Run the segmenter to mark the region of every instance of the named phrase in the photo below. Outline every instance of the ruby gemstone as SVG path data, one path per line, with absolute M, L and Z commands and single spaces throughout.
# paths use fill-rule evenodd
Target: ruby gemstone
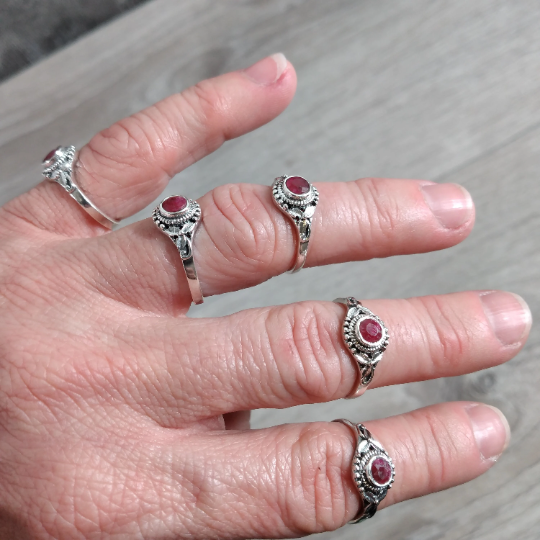
M 183 210 L 187 206 L 188 202 L 186 198 L 182 196 L 171 196 L 163 201 L 162 207 L 166 212 L 173 213 L 179 212 Z
M 56 153 L 58 149 L 59 148 L 55 148 L 48 153 L 43 160 L 43 162 L 47 162 L 47 161 L 51 160 Z
M 376 320 L 372 319 L 365 319 L 361 321 L 359 327 L 359 331 L 362 339 L 369 343 L 375 343 L 379 341 L 382 337 L 382 327 Z
M 376 482 L 381 485 L 385 485 L 389 483 L 392 475 L 392 471 L 390 463 L 385 459 L 381 457 L 376 457 L 378 458 L 374 459 L 371 465 L 371 475 Z
M 294 176 L 288 178 L 285 182 L 287 189 L 292 193 L 296 195 L 303 195 L 307 194 L 310 190 L 310 184 L 303 178 L 298 176 Z

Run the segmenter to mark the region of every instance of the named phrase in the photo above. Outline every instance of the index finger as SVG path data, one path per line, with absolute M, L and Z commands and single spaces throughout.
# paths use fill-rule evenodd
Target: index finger
M 252 131 L 276 117 L 288 106 L 295 92 L 296 80 L 294 69 L 281 53 L 263 59 L 247 69 L 229 73 L 204 81 L 117 122 L 94 136 L 79 152 L 74 168 L 75 182 L 100 211 L 114 219 L 118 220 L 131 216 L 152 202 L 163 190 L 172 177 L 196 161 L 215 151 L 226 141 Z M 8 214 L 21 217 L 32 216 L 32 222 L 42 229 L 77 236 L 87 236 L 102 232 L 101 226 L 91 218 L 55 183 L 45 182 L 9 203 Z

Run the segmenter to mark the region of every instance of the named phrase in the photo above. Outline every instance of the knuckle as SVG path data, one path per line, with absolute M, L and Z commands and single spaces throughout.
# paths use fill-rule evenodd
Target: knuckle
M 187 157 L 181 165 L 185 166 L 219 147 L 226 138 L 223 119 L 230 107 L 226 96 L 221 93 L 211 81 L 203 81 L 148 108 L 121 120 L 94 136 L 81 151 L 77 167 L 82 176 L 82 184 L 86 183 L 86 177 L 91 178 L 93 182 L 134 183 L 131 173 L 141 182 L 148 181 L 147 175 L 141 176 L 140 171 L 141 162 L 150 166 L 152 171 L 161 170 L 163 177 L 156 180 L 166 181 L 177 172 L 178 162 L 178 146 Z M 151 185 L 155 187 L 155 177 Z
M 214 83 L 208 79 L 198 83 L 181 93 L 176 95 L 174 102 L 180 117 L 186 125 L 185 133 L 189 133 L 203 143 L 205 154 L 218 148 L 224 141 L 226 137 L 222 128 L 226 124 L 223 120 L 227 115 L 230 105 L 229 100 L 226 95 L 219 91 Z M 199 137 L 202 133 L 205 137 Z
M 436 296 L 419 298 L 421 314 L 419 320 L 424 321 L 424 331 L 434 368 L 439 372 L 459 371 L 459 367 L 470 349 L 474 338 L 469 327 L 455 310 L 452 303 Z
M 187 104 L 190 105 L 193 112 L 193 118 L 202 124 L 206 124 L 213 119 L 215 115 L 220 114 L 224 106 L 224 98 L 217 90 L 214 84 L 208 80 L 204 80 L 197 83 L 181 94 Z
M 343 472 L 352 457 L 352 446 L 350 438 L 344 435 L 343 430 L 331 425 L 319 423 L 311 423 L 302 428 L 297 439 L 291 447 L 291 460 L 290 483 L 294 496 L 286 498 L 284 515 L 288 516 L 290 528 L 297 533 L 306 534 L 335 529 L 345 523 L 347 510 L 350 500 Z
M 81 151 L 81 158 L 78 165 L 85 173 L 98 180 L 104 178 L 108 179 L 112 178 L 111 171 L 124 173 L 131 168 L 135 168 L 142 163 L 160 163 L 160 154 L 166 146 L 160 132 L 157 128 L 158 122 L 156 118 L 151 118 L 150 110 L 146 110 L 121 120 L 95 135 Z M 162 122 L 169 123 L 163 117 Z
M 356 208 L 362 209 L 359 218 L 361 220 L 360 229 L 362 230 L 364 241 L 366 248 L 383 242 L 388 243 L 392 242 L 393 236 L 400 218 L 400 208 L 398 202 L 388 195 L 389 191 L 387 187 L 385 179 L 369 178 L 365 178 L 348 184 L 353 192 L 350 200 L 356 205 Z
M 212 206 L 205 211 L 207 220 L 217 216 L 220 225 L 214 229 L 219 231 L 219 238 L 212 238 L 214 244 L 221 256 L 229 262 L 235 262 L 236 271 L 240 262 L 244 270 L 255 272 L 270 265 L 274 257 L 276 242 L 276 228 L 263 200 L 248 186 L 240 184 L 231 184 L 215 188 L 211 193 Z M 208 234 L 212 236 L 212 231 L 208 229 Z
M 398 500 L 403 500 L 417 495 L 439 491 L 442 487 L 447 486 L 455 475 L 454 467 L 451 465 L 460 461 L 460 454 L 451 431 L 451 424 L 435 411 L 425 410 L 411 413 L 408 423 L 408 429 L 403 430 L 403 437 L 400 437 L 400 445 L 404 450 L 399 457 L 405 467 L 410 468 L 412 464 L 417 464 L 412 471 L 416 480 L 414 486 L 401 482 L 397 483 L 394 498 Z M 408 489 L 413 490 L 412 494 L 404 491 Z
M 330 400 L 337 395 L 344 379 L 342 357 L 336 337 L 340 335 L 333 320 L 323 306 L 316 302 L 304 302 L 278 308 L 271 313 L 267 322 L 268 332 L 275 357 L 281 359 L 279 378 L 279 384 L 287 389 L 289 394 L 297 398 L 299 402 L 318 402 Z

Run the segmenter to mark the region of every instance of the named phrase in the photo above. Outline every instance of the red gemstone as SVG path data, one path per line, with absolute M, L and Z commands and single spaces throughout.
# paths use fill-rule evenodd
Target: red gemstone
M 366 342 L 370 343 L 374 343 L 379 341 L 382 337 L 382 327 L 376 320 L 372 319 L 365 319 L 361 321 L 359 327 L 360 335 Z
M 46 162 L 52 159 L 52 158 L 55 154 L 57 152 L 58 148 L 55 148 L 48 153 L 43 160 L 43 162 Z
M 187 206 L 188 202 L 186 198 L 182 196 L 172 196 L 163 201 L 162 207 L 166 212 L 173 213 L 179 212 L 183 210 Z
M 376 457 L 378 458 L 374 459 L 371 465 L 371 475 L 377 484 L 384 485 L 388 484 L 390 482 L 392 475 L 392 469 L 390 463 L 385 459 L 381 457 Z
M 298 176 L 294 176 L 289 178 L 285 182 L 286 186 L 289 191 L 296 195 L 303 195 L 307 194 L 310 190 L 310 184 L 303 178 Z

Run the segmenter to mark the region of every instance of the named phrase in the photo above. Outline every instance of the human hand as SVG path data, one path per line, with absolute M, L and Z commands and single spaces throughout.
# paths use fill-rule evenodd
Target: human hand
M 331 302 L 309 302 L 245 311 L 218 319 L 190 319 L 185 316 L 191 300 L 176 249 L 148 219 L 108 234 L 53 183 L 43 183 L 0 210 L 0 370 L 0 494 L 2 538 L 277 538 L 330 530 L 343 525 L 358 512 L 359 498 L 349 474 L 354 440 L 346 426 L 326 423 L 294 424 L 250 431 L 243 411 L 334 400 L 348 395 L 357 377 L 354 364 L 340 337 L 344 308 Z M 98 207 L 117 218 L 130 216 L 153 201 L 173 175 L 219 147 L 225 140 L 242 135 L 273 119 L 289 104 L 295 90 L 295 70 L 280 56 L 265 59 L 249 69 L 208 80 L 120 122 L 95 137 L 80 152 L 76 178 Z M 474 212 L 470 196 L 458 186 L 411 180 L 366 179 L 345 183 L 317 183 L 321 199 L 315 216 L 307 266 L 442 249 L 462 241 L 472 229 Z M 413 299 L 364 302 L 387 323 L 392 340 L 371 387 L 458 375 L 497 365 L 512 358 L 524 345 L 531 323 L 530 313 L 522 301 L 510 293 L 483 291 Z M 469 402 L 444 404 L 365 424 L 388 450 L 396 466 L 396 482 L 381 507 L 468 481 L 487 470 L 508 443 L 507 421 L 493 408 Z M 273 203 L 269 186 L 223 185 L 199 199 L 204 218 L 194 245 L 199 276 L 205 297 L 249 287 L 290 269 L 297 245 L 289 222 Z

